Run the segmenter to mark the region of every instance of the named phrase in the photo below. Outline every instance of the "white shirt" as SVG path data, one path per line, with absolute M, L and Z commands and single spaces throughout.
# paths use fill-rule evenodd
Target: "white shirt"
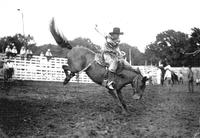
M 42 53 L 41 51 L 40 56 L 42 56 L 43 58 L 44 54 L 43 51 Z
M 171 71 L 167 69 L 165 74 L 164 78 L 171 78 Z
M 20 54 L 25 54 L 26 53 L 26 49 L 24 48 L 23 47 L 20 51 Z
M 11 62 L 7 62 L 8 69 L 9 68 L 13 68 L 13 63 Z
M 168 65 L 163 69 L 167 70 L 171 70 L 171 67 L 172 66 Z
M 6 54 L 8 52 L 11 52 L 11 48 L 8 48 L 8 46 L 5 50 Z
M 52 56 L 51 52 L 49 51 L 47 51 L 45 55 L 46 56 Z
M 27 50 L 27 54 L 33 54 L 31 50 Z
M 183 74 L 181 73 L 180 72 L 179 77 L 183 78 Z
M 13 53 L 17 54 L 17 50 L 18 49 L 14 48 L 12 49 L 12 53 Z
M 171 78 L 171 67 L 172 66 L 168 65 L 164 68 L 166 71 L 164 78 Z

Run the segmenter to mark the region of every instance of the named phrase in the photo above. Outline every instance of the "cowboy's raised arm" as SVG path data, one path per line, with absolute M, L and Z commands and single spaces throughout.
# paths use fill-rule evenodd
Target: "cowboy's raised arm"
M 95 28 L 96 33 L 97 32 L 106 39 L 107 39 L 107 35 L 106 37 L 105 33 L 100 32 L 98 28 L 96 27 L 98 27 L 96 23 Z

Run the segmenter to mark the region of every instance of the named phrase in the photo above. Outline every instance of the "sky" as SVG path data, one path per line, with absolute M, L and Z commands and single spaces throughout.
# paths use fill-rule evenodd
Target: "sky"
M 102 34 L 107 34 L 113 30 L 113 27 L 119 27 L 124 34 L 121 37 L 121 42 L 137 47 L 143 53 L 147 45 L 155 41 L 156 35 L 164 31 L 171 29 L 189 34 L 191 33 L 191 28 L 195 27 L 200 28 L 200 7 L 199 9 L 200 1 L 198 0 L 0 0 L 1 4 L 0 5 L 0 37 L 14 35 L 19 32 L 23 34 L 22 13 L 24 18 L 24 29 L 25 35 L 29 34 L 33 36 L 37 45 L 50 44 L 56 44 L 50 33 L 49 28 L 50 21 L 54 17 L 57 28 L 65 35 L 68 40 L 72 40 L 77 37 L 90 38 L 94 44 L 104 45 L 105 40 L 99 33 L 95 31 L 95 25 L 98 25 L 98 29 Z M 20 8 L 20 11 L 16 10 Z

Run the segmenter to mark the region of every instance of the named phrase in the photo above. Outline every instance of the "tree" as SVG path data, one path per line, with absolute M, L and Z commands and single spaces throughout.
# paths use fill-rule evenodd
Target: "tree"
M 129 59 L 131 56 L 131 61 L 132 65 L 140 65 L 144 64 L 144 55 L 139 51 L 137 47 L 130 46 L 129 44 L 123 43 L 121 44 L 120 45 L 120 50 L 124 51 L 126 54 L 126 56 L 125 56 L 128 62 L 130 63 L 130 59 Z M 132 52 L 129 52 L 130 51 Z M 129 55 L 130 54 L 132 55 Z
M 200 29 L 195 27 L 190 30 L 192 30 L 191 37 L 189 39 L 189 44 L 187 48 L 186 48 L 184 52 L 186 59 L 186 63 L 189 65 L 196 66 L 200 66 Z
M 147 62 L 152 64 L 155 65 L 162 59 L 164 59 L 164 56 L 162 56 L 161 51 L 161 50 L 157 45 L 156 43 L 152 43 L 148 45 L 147 44 L 145 51 L 145 58 Z
M 145 54 L 147 58 L 147 60 L 154 63 L 154 64 L 160 60 L 166 60 L 173 66 L 181 66 L 185 63 L 182 62 L 184 59 L 183 53 L 181 51 L 187 47 L 188 45 L 188 35 L 179 31 L 169 30 L 168 30 L 161 33 L 156 36 L 156 41 L 153 43 L 149 45 L 147 45 L 145 52 Z

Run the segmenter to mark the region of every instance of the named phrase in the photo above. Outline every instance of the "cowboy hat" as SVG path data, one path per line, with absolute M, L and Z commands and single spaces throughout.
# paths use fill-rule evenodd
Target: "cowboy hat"
M 125 33 L 121 32 L 120 33 L 120 28 L 116 27 L 114 29 L 113 27 L 113 32 L 108 33 L 111 34 L 109 35 L 116 34 L 123 35 Z

